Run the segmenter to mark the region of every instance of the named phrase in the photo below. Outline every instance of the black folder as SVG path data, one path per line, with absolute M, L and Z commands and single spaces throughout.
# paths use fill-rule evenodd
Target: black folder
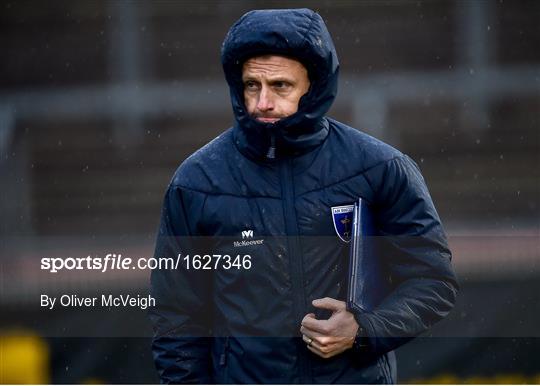
M 361 198 L 355 203 L 353 215 L 353 225 L 350 249 L 348 282 L 347 301 L 347 306 L 350 311 L 363 312 L 370 312 L 387 296 L 391 289 L 389 278 L 385 273 L 382 258 L 377 252 L 376 233 L 372 215 L 370 209 L 365 201 Z

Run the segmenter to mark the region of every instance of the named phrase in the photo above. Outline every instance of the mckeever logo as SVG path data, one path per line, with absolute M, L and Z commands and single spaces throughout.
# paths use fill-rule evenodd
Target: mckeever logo
M 264 243 L 264 239 L 252 240 L 244 240 L 247 239 L 253 239 L 254 235 L 254 231 L 249 229 L 247 230 L 242 230 L 241 235 L 243 240 L 241 241 L 234 241 L 233 244 L 234 247 L 240 247 L 256 245 L 260 245 Z
M 253 238 L 253 230 L 246 230 L 242 231 L 242 239 L 249 238 Z

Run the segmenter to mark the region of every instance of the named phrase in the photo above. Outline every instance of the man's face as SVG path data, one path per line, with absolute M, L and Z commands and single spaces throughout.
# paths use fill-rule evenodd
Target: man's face
M 294 114 L 298 109 L 299 100 L 308 90 L 310 85 L 307 70 L 299 61 L 281 56 L 271 55 L 252 57 L 243 64 L 242 77 L 244 88 L 244 95 L 245 105 L 250 115 L 261 122 L 274 123 L 280 119 Z

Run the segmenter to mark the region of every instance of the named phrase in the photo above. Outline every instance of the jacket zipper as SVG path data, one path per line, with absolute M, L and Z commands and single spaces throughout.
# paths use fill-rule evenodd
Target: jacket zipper
M 271 143 L 266 155 L 267 159 L 275 159 L 276 141 L 275 136 L 272 132 L 270 140 L 271 142 Z
M 219 365 L 222 367 L 224 367 L 223 372 L 223 382 L 225 383 L 229 383 L 229 366 L 227 366 L 227 359 L 230 347 L 230 338 L 228 335 L 226 338 L 225 336 L 225 341 L 223 351 L 221 355 L 220 354 Z
M 300 323 L 304 315 L 306 308 L 306 298 L 304 288 L 304 280 L 302 255 L 300 245 L 296 211 L 294 204 L 294 188 L 292 170 L 292 159 L 284 159 L 280 165 L 280 175 L 282 183 L 282 192 L 284 215 L 285 225 L 292 273 L 291 277 L 293 296 L 293 305 L 295 316 L 298 326 L 298 331 L 300 328 Z M 298 345 L 298 355 L 301 378 L 307 378 L 305 381 L 302 379 L 301 382 L 314 383 L 311 375 L 311 371 L 308 371 L 308 364 L 302 350 L 302 345 Z

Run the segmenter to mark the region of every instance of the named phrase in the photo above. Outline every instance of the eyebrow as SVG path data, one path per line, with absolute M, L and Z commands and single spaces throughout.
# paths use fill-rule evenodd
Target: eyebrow
M 291 84 L 295 84 L 296 83 L 294 79 L 293 78 L 285 77 L 281 75 L 279 75 L 274 78 L 270 77 L 269 76 L 268 81 L 269 83 L 278 82 L 286 82 Z M 257 77 L 247 74 L 249 75 L 244 76 L 243 74 L 242 79 L 243 82 L 251 81 L 255 81 L 259 82 L 260 81 Z

